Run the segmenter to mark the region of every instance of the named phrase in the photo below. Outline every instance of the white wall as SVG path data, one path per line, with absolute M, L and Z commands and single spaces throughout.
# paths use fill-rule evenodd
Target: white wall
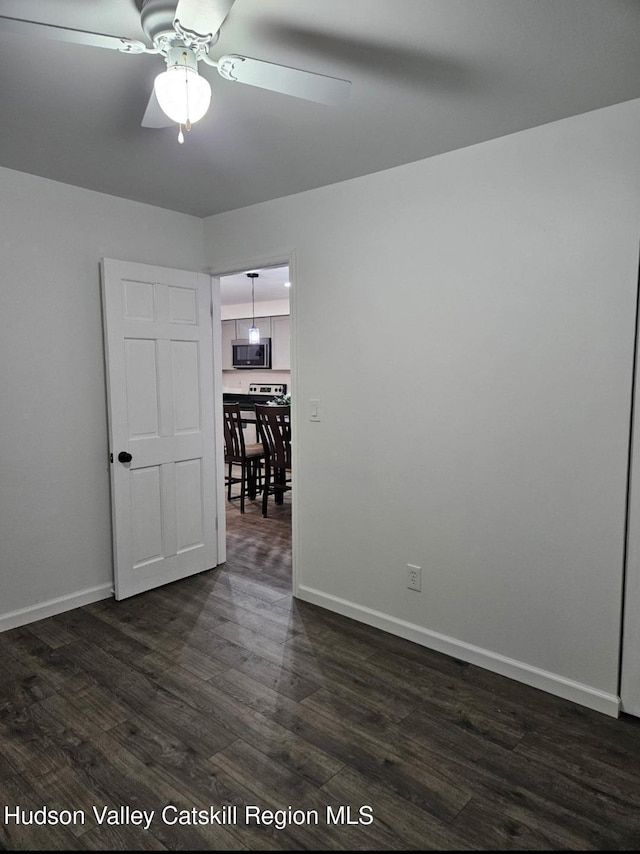
M 616 715 L 626 481 L 640 213 L 640 101 L 634 101 L 352 181 L 205 219 L 205 259 L 213 270 L 231 269 L 239 260 L 275 257 L 284 246 L 294 250 L 293 283 L 294 441 L 297 452 L 294 501 L 296 589 L 298 596 Z M 406 590 L 406 562 L 423 566 L 423 593 Z M 306 418 L 309 398 L 322 400 L 322 422 L 310 423 Z
M 0 169 L 0 387 L 2 443 L 0 454 L 0 629 L 108 593 L 111 583 L 109 482 L 98 263 L 101 255 L 188 269 L 228 270 L 294 254 L 292 293 L 296 470 L 296 589 L 300 596 L 612 713 L 616 706 L 627 455 L 640 213 L 640 102 L 635 101 L 349 182 L 205 220 L 206 258 L 202 252 L 203 223 L 193 218 Z M 423 566 L 423 593 L 405 590 L 407 561 Z M 305 400 L 321 398 L 323 421 L 309 423 Z M 390 412 L 398 437 L 390 441 L 385 425 Z
M 110 498 L 99 264 L 101 256 L 195 270 L 202 270 L 202 222 L 198 219 L 0 168 L 0 420 L 3 440 L 0 445 L 0 630 L 110 593 L 112 580 Z
M 223 305 L 221 308 L 221 316 L 222 320 L 228 319 L 247 318 L 254 316 L 257 318 L 281 315 L 289 315 L 289 299 L 282 299 L 280 300 L 268 300 L 262 301 L 255 306 L 255 315 L 253 315 L 251 303 L 241 303 L 229 305 Z

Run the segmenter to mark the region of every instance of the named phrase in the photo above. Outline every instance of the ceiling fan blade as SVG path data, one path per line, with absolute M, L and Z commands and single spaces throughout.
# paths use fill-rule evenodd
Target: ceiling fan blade
M 155 89 L 152 89 L 151 93 L 141 124 L 143 127 L 152 128 L 163 128 L 173 126 L 177 124 L 164 113 L 159 104 L 155 93 Z
M 218 60 L 216 64 L 219 72 L 224 78 L 280 93 L 324 104 L 335 105 L 345 102 L 349 97 L 351 85 L 349 81 L 237 55 L 227 55 Z
M 146 45 L 138 40 L 95 33 L 24 20 L 0 16 L 0 33 L 8 33 L 29 38 L 43 38 L 91 46 L 118 50 L 122 52 L 137 53 L 142 53 L 147 50 Z
M 174 15 L 174 25 L 179 24 L 180 28 L 194 35 L 203 37 L 216 35 L 236 0 L 179 0 Z

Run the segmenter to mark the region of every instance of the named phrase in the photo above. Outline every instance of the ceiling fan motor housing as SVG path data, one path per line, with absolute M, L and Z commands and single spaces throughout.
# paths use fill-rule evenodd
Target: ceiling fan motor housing
M 173 22 L 176 8 L 176 0 L 145 0 L 141 11 L 140 18 L 142 28 L 150 41 L 154 44 L 161 38 L 165 36 L 175 36 L 175 31 L 173 26 Z
M 151 43 L 163 52 L 175 46 L 180 46 L 182 42 L 179 35 L 174 27 L 174 21 L 177 4 L 176 0 L 144 0 L 140 15 L 141 26 Z M 215 44 L 219 37 L 219 31 L 210 39 L 206 39 L 209 47 Z

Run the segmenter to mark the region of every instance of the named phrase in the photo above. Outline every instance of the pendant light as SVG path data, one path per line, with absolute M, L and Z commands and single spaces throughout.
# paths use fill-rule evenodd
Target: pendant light
M 255 309 L 254 288 L 255 280 L 258 276 L 258 272 L 251 272 L 246 274 L 252 281 L 252 326 L 249 330 L 248 337 L 249 335 L 249 344 L 260 344 L 260 330 L 255 324 Z

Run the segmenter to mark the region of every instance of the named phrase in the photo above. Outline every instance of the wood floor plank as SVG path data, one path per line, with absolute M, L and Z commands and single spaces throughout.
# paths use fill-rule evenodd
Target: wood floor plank
M 640 753 L 635 739 L 627 743 L 619 739 L 615 741 L 608 738 L 601 732 L 578 730 L 566 726 L 541 729 L 527 733 L 517 746 L 517 753 L 530 757 L 578 779 L 585 777 L 598 782 L 603 789 L 640 806 L 640 788 L 637 783 L 640 773 Z
M 124 703 L 118 700 L 113 694 L 99 685 L 90 684 L 85 687 L 79 689 L 75 692 L 65 694 L 65 699 L 70 708 L 86 721 L 96 726 L 100 730 L 107 731 L 131 716 L 131 709 Z
M 25 850 L 62 851 L 85 850 L 84 845 L 66 826 L 46 824 L 23 824 L 11 817 L 7 822 L 3 813 L 0 823 L 0 850 Z M 13 816 L 17 808 L 28 813 L 40 810 L 48 803 L 21 777 L 17 775 L 11 778 L 0 779 L 0 809 L 8 808 Z
M 356 806 L 367 804 L 372 805 L 375 825 L 377 829 L 382 828 L 395 837 L 397 845 L 404 849 L 427 850 L 452 850 L 456 851 L 473 850 L 474 845 L 460 836 L 449 824 L 434 817 L 349 767 L 345 767 L 321 787 L 339 802 Z
M 382 663 L 389 660 L 389 669 L 396 669 L 401 661 L 406 662 L 415 661 L 422 666 L 451 675 L 461 675 L 470 665 L 457 659 L 440 653 L 363 623 L 357 622 L 337 613 L 329 611 L 307 602 L 294 600 L 293 606 L 305 626 L 305 634 L 310 637 L 322 636 L 332 632 L 368 645 L 375 651 L 376 658 Z
M 622 844 L 633 834 L 635 842 L 640 842 L 636 820 L 628 821 L 630 811 L 637 808 L 636 804 L 628 802 L 597 787 L 589 774 L 579 780 L 551 769 L 549 765 L 528 757 L 516 751 L 508 751 L 494 746 L 476 763 L 479 767 L 510 781 L 514 787 L 519 787 L 542 798 L 552 792 L 556 804 L 584 821 L 601 828 L 604 839 L 610 832 L 611 827 L 615 829 L 611 836 Z
M 523 738 L 528 731 L 518 718 L 507 713 L 504 708 L 493 701 L 493 711 L 465 694 L 461 694 L 455 685 L 439 686 L 434 677 L 429 693 L 420 706 L 404 719 L 407 732 L 418 734 L 430 726 L 433 720 L 440 721 L 443 725 L 454 727 L 462 740 L 466 734 L 509 748 L 514 748 Z
M 255 798 L 253 793 L 225 774 L 208 760 L 200 757 L 172 734 L 140 718 L 136 718 L 114 729 L 109 735 L 148 766 L 152 767 L 178 789 L 188 789 L 194 804 L 201 808 L 208 804 L 214 804 L 217 811 L 226 807 L 236 807 L 241 816 L 246 806 L 253 803 Z M 224 828 L 241 844 L 250 849 L 256 847 L 277 850 L 295 848 L 294 841 L 287 837 L 277 836 L 272 828 L 266 830 L 240 822 Z
M 318 850 L 327 847 L 343 850 L 370 850 L 371 834 L 366 826 L 330 825 L 326 819 L 328 804 L 336 810 L 342 805 L 336 800 L 328 797 L 307 783 L 304 779 L 281 768 L 281 766 L 240 740 L 212 758 L 212 763 L 240 781 L 254 792 L 258 801 L 273 810 L 287 810 L 291 805 L 309 816 L 309 820 L 299 824 L 287 823 L 286 832 L 304 849 Z
M 75 715 L 61 696 L 42 702 L 54 726 L 60 733 L 59 739 L 69 744 L 72 761 L 36 783 L 43 797 L 64 799 L 86 810 L 87 820 L 86 828 L 103 828 L 93 817 L 92 806 L 116 808 L 123 805 L 156 812 L 148 832 L 141 827 L 131 827 L 129 838 L 143 840 L 147 833 L 151 833 L 169 850 L 208 850 L 212 847 L 226 850 L 239 849 L 243 847 L 224 827 L 204 825 L 183 825 L 167 824 L 160 819 L 162 810 L 170 804 L 179 809 L 189 810 L 198 805 L 190 793 L 186 795 L 174 786 L 164 775 L 162 764 L 155 759 L 141 761 L 135 752 L 125 747 L 109 733 L 103 732 L 87 721 Z M 211 787 L 211 796 L 215 797 L 215 787 Z M 145 847 L 138 842 L 133 848 Z M 80 736 L 80 747 L 74 746 Z
M 230 567 L 228 563 L 218 567 L 217 580 L 223 580 L 228 579 L 229 583 L 252 582 L 267 590 L 273 591 L 274 600 L 277 594 L 281 596 L 291 596 L 290 561 L 288 567 L 289 573 L 283 578 L 265 572 L 264 568 L 246 561 L 239 561 L 243 571 L 239 572 L 235 561 Z M 209 589 L 209 583 L 216 583 L 218 581 L 208 582 L 207 589 Z
M 136 663 L 137 667 L 144 670 L 152 670 L 157 673 L 178 667 L 198 678 L 205 680 L 223 673 L 229 667 L 215 659 L 208 653 L 191 645 L 182 645 L 166 654 L 156 653 L 150 653 Z
M 120 607 L 120 603 L 115 604 L 112 600 L 87 606 L 86 610 L 95 617 L 116 628 L 124 634 L 138 641 L 144 646 L 161 653 L 169 654 L 178 648 L 183 648 L 185 644 L 182 632 L 166 631 L 158 631 L 159 624 L 165 626 L 171 619 L 170 613 L 163 611 L 159 603 L 152 603 L 152 607 L 143 608 L 139 605 L 135 608 Z
M 79 639 L 77 634 L 62 623 L 59 619 L 53 618 L 45 619 L 29 624 L 29 632 L 36 637 L 45 643 L 52 649 L 60 647 Z
M 258 747 L 267 755 L 276 758 L 296 773 L 307 778 L 316 785 L 320 785 L 341 768 L 342 763 L 280 725 L 250 708 L 247 704 L 239 702 L 218 686 L 225 684 L 224 674 L 218 680 L 218 685 L 200 679 L 176 666 L 169 668 L 161 665 L 157 668 L 155 657 L 147 669 L 145 658 L 136 663 L 153 680 L 161 679 L 163 690 L 189 703 L 193 710 L 207 716 L 212 731 L 221 733 L 224 738 L 222 747 L 239 736 Z M 166 723 L 154 716 L 155 725 L 166 727 Z M 204 741 L 200 752 L 203 753 L 208 742 Z M 177 731 L 174 726 L 173 731 L 174 737 Z
M 374 781 L 384 781 L 384 785 L 434 815 L 450 821 L 469 800 L 470 795 L 452 781 L 446 767 L 429 767 L 418 761 L 405 759 L 388 743 L 381 744 L 373 737 L 355 732 L 337 721 L 315 712 L 307 707 L 289 700 L 235 671 L 230 671 L 224 676 L 224 690 L 271 718 L 325 752 L 356 768 Z
M 417 727 L 413 714 L 397 723 L 383 715 L 369 710 L 325 689 L 320 689 L 313 694 L 303 699 L 301 705 L 325 715 L 360 733 L 373 736 L 381 743 L 390 743 L 409 752 L 419 754 L 422 749 L 427 757 L 432 758 L 434 752 L 438 752 L 444 757 L 460 757 L 475 760 L 481 757 L 488 748 L 487 740 L 476 734 L 461 732 L 452 724 L 443 723 L 438 719 L 421 719 L 421 725 Z
M 31 675 L 16 679 L 7 678 L 3 685 L 2 694 L 0 698 L 0 712 L 10 708 L 14 709 L 27 706 L 54 693 L 53 687 L 46 679 L 39 675 Z
M 32 781 L 68 763 L 67 754 L 55 738 L 51 738 L 39 725 L 34 710 L 38 704 L 34 703 L 26 707 L 8 710 L 4 710 L 0 716 L 0 742 L 3 756 L 17 771 L 27 779 Z
M 354 671 L 348 642 L 342 650 L 333 644 L 319 644 L 299 642 L 299 637 L 287 642 L 284 649 L 259 642 L 259 635 L 250 634 L 225 626 L 214 630 L 214 634 L 237 639 L 244 644 L 249 645 L 256 655 L 250 659 L 245 659 L 238 663 L 227 657 L 228 663 L 236 669 L 253 676 L 259 681 L 265 681 L 261 676 L 251 672 L 252 667 L 258 672 L 266 659 L 278 668 L 282 674 L 290 673 L 292 678 L 296 678 L 311 686 L 330 686 L 337 692 L 343 692 L 350 696 L 357 695 L 359 701 L 368 704 L 373 710 L 384 710 L 392 719 L 401 720 L 411 711 L 420 698 L 415 692 L 410 694 L 410 699 L 399 697 L 388 690 L 386 677 L 371 668 Z
M 227 562 L 219 567 L 123 601 L 105 600 L 0 634 L 0 805 L 91 809 L 92 804 L 189 811 L 236 806 L 242 814 L 237 824 L 154 822 L 147 832 L 133 825 L 99 825 L 96 820 L 73 827 L 12 826 L 0 819 L 0 850 L 637 850 L 640 846 L 640 718 L 609 717 L 291 597 L 291 495 L 284 506 L 271 505 L 265 520 L 258 502 L 249 502 L 243 515 L 235 504 L 227 507 Z M 244 822 L 245 807 L 326 810 L 326 805 L 354 809 L 371 804 L 374 819 L 370 825 L 326 822 L 281 828 Z
M 548 777 L 536 766 L 529 767 L 511 751 L 492 744 L 486 754 L 474 763 L 460 759 L 453 763 L 451 770 L 465 780 L 465 784 L 475 799 L 493 804 L 505 818 L 527 826 L 531 831 L 543 833 L 551 840 L 556 840 L 555 847 L 573 850 L 600 848 L 607 850 L 617 847 L 616 833 L 608 822 L 606 806 L 599 816 L 591 814 L 592 797 L 588 789 L 574 786 L 560 775 Z M 453 821 L 453 826 L 463 834 L 466 821 L 464 809 Z
M 398 695 L 387 687 L 387 682 L 375 670 L 366 667 L 366 662 L 362 660 L 357 668 L 348 656 L 334 649 L 316 648 L 311 645 L 286 643 L 288 654 L 283 664 L 295 671 L 302 665 L 304 671 L 315 665 L 319 671 L 318 677 L 326 687 L 335 692 L 354 699 L 359 703 L 386 715 L 392 720 L 399 721 L 411 713 L 420 698 L 415 692 L 411 697 Z
M 580 733 L 586 738 L 596 735 L 599 740 L 608 738 L 608 734 L 613 733 L 614 742 L 618 744 L 626 741 L 629 747 L 640 744 L 640 719 L 622 715 L 620 719 L 613 718 L 565 699 L 478 667 L 467 668 L 462 677 L 462 681 L 479 700 L 485 704 L 492 703 L 501 707 L 515 718 L 518 718 L 527 732 L 548 729 L 556 733 L 558 738 L 563 738 L 562 732 Z
M 114 626 L 97 617 L 86 609 L 78 608 L 57 616 L 56 620 L 75 634 L 76 638 L 75 642 L 90 640 L 102 649 L 123 660 L 148 654 L 152 648 L 124 632 L 120 626 Z
M 95 827 L 82 835 L 81 842 L 83 850 L 133 851 L 131 850 L 154 851 L 170 850 L 157 839 L 153 834 L 140 832 L 137 828 L 103 826 Z
M 479 848 L 497 851 L 518 851 L 522 850 L 551 851 L 572 849 L 587 850 L 599 850 L 595 847 L 564 834 L 557 835 L 553 829 L 533 829 L 523 822 L 505 813 L 500 805 L 492 803 L 483 798 L 474 796 L 456 819 L 456 829 L 459 824 L 458 834 L 463 838 L 465 847 L 472 847 L 475 851 Z
M 242 646 L 254 654 L 251 658 L 237 665 L 237 669 L 293 699 L 298 700 L 318 690 L 318 683 L 286 670 L 280 665 L 285 652 L 282 645 L 271 644 L 259 633 L 233 623 L 226 624 L 212 630 L 215 634 Z
M 219 679 L 217 686 L 210 682 L 201 686 L 199 693 L 201 697 L 199 707 L 212 709 L 212 726 L 220 718 L 250 745 L 260 750 L 267 756 L 276 760 L 296 774 L 317 785 L 321 785 L 343 767 L 342 760 L 327 753 L 307 740 L 299 737 L 296 733 L 272 720 L 241 700 L 236 699 L 233 694 L 225 690 L 225 681 Z M 196 701 L 195 692 L 190 695 Z
M 56 690 L 65 690 L 72 691 L 86 684 L 86 675 L 64 652 L 65 646 L 54 649 L 31 633 L 29 626 L 12 632 L 0 633 L 0 656 L 19 659 L 28 669 L 31 677 L 40 676 Z
M 397 752 L 402 756 L 407 751 L 412 752 L 426 764 L 437 763 L 439 754 L 446 760 L 450 772 L 456 775 L 476 796 L 480 793 L 495 795 L 494 785 L 497 774 L 482 775 L 483 757 L 495 748 L 491 742 L 471 733 L 467 734 L 471 741 L 470 749 L 463 749 L 454 730 L 445 734 L 439 727 L 435 739 L 426 732 L 421 733 L 421 739 L 416 743 L 417 734 L 413 731 L 406 736 L 402 731 L 407 719 L 400 725 L 387 725 L 380 732 L 380 721 L 374 723 L 340 698 L 332 697 L 326 692 L 318 692 L 319 696 L 314 695 L 301 702 L 305 706 L 314 707 L 334 716 L 336 726 L 340 720 L 356 731 L 366 728 L 368 732 L 378 732 L 380 739 L 386 743 L 392 741 Z M 548 780 L 544 776 L 541 781 L 535 774 L 521 778 L 500 804 L 501 811 L 505 809 L 505 803 L 509 805 L 508 796 L 513 793 L 518 804 L 520 793 L 539 804 L 548 790 Z M 523 819 L 530 816 L 526 812 L 517 819 L 510 819 L 515 825 L 520 825 L 527 830 L 527 838 L 533 839 L 531 830 Z M 592 829 L 595 834 L 600 833 L 601 829 L 594 825 Z M 568 839 L 569 833 L 559 837 L 556 833 L 556 838 Z M 584 822 L 584 818 L 577 821 L 578 826 Z M 505 752 L 505 756 L 515 755 L 511 752 Z M 491 768 L 491 763 L 487 762 L 486 767 Z M 579 836 L 577 844 L 582 844 Z M 564 799 L 558 798 L 560 804 Z M 571 841 L 577 842 L 574 836 Z M 562 816 L 567 814 L 566 808 Z
M 232 572 L 222 569 L 211 583 L 206 585 L 207 592 L 211 594 L 218 590 L 223 590 L 232 596 L 234 593 L 241 594 L 248 594 L 269 603 L 274 603 L 280 600 L 289 600 L 291 591 L 285 584 L 280 588 L 252 578 L 247 578 Z
M 210 727 L 207 715 L 200 712 L 185 700 L 148 677 L 140 670 L 131 667 L 95 647 L 79 642 L 64 648 L 74 652 L 76 659 L 89 674 L 99 672 L 103 684 L 115 695 L 117 699 L 131 710 L 131 715 L 141 714 L 175 729 L 184 741 L 204 755 L 210 755 L 234 739 L 235 734 L 221 726 L 214 729 Z
M 412 666 L 404 675 L 422 695 L 421 710 L 433 718 L 439 716 L 456 724 L 461 731 L 474 732 L 499 744 L 510 747 L 515 746 L 534 725 L 532 717 L 534 713 L 527 708 L 510 702 L 484 690 L 475 690 L 469 686 L 464 677 L 449 676 L 437 672 L 417 673 Z
M 228 621 L 261 632 L 265 637 L 281 643 L 288 639 L 294 632 L 287 622 L 271 620 L 268 614 L 253 612 L 242 607 L 236 602 L 213 597 L 200 600 L 200 617 L 202 624 L 209 630 Z M 172 592 L 172 599 L 186 605 L 192 602 L 193 593 L 186 589 L 182 588 Z M 167 594 L 160 589 L 159 591 L 150 591 L 149 595 L 165 598 Z
M 259 617 L 264 617 L 289 629 L 291 628 L 291 622 L 286 611 L 276 608 L 274 603 L 268 602 L 262 598 L 246 591 L 235 591 L 222 586 L 212 588 L 208 601 L 213 604 L 224 604 L 247 611 Z

